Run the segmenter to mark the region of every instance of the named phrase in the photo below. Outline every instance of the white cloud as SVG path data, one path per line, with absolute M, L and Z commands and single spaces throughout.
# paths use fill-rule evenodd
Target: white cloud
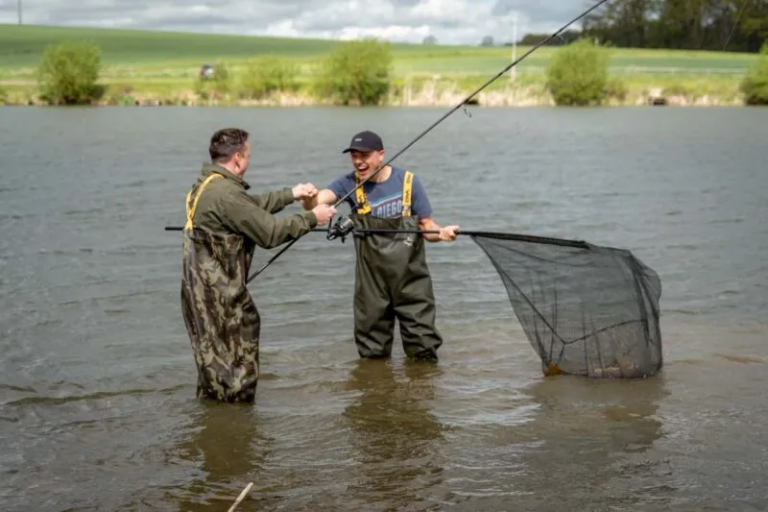
M 211 0 L 77 0 L 36 0 L 24 4 L 24 22 L 28 24 L 96 26 L 180 30 L 199 32 L 350 39 L 362 36 L 378 36 L 392 41 L 420 42 L 428 35 L 434 35 L 439 43 L 458 44 L 478 44 L 487 34 L 499 42 L 509 41 L 512 35 L 513 20 L 517 17 L 519 38 L 528 32 L 551 33 L 586 8 L 581 0 Z M 17 0 L 0 0 L 0 23 L 15 23 L 17 19 Z

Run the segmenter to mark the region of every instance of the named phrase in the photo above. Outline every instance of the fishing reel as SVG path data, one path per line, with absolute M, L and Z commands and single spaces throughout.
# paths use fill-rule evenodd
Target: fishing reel
M 348 216 L 340 216 L 334 224 L 329 223 L 327 237 L 328 240 L 333 240 L 340 237 L 343 244 L 346 237 L 354 228 L 354 224 Z

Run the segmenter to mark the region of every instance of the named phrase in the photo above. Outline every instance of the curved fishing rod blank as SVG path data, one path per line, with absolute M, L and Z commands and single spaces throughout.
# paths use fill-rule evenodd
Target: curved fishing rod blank
M 579 20 L 609 0 L 601 0 L 570 21 L 548 37 L 532 47 L 532 48 L 503 68 L 503 69 L 451 109 L 386 162 L 373 172 L 370 176 L 363 180 L 354 188 L 344 196 L 338 200 L 334 206 L 336 208 L 354 192 L 408 149 L 436 126 L 489 85 L 507 72 L 514 66 L 526 58 L 536 50 L 557 36 L 571 25 Z M 281 255 L 291 247 L 299 238 L 293 240 L 271 258 L 259 269 L 249 277 L 246 282 L 249 283 L 269 266 Z
M 558 30 L 545 39 L 536 44 L 519 58 L 513 61 L 447 112 L 440 118 L 427 128 L 412 141 L 382 165 L 368 177 L 363 180 L 350 191 L 337 201 L 334 206 L 337 207 L 360 187 L 369 180 L 393 161 L 453 113 L 464 105 L 489 85 L 502 76 L 518 63 L 527 57 L 541 46 L 557 36 L 571 25 L 588 14 L 608 0 L 600 0 L 599 2 L 563 26 Z

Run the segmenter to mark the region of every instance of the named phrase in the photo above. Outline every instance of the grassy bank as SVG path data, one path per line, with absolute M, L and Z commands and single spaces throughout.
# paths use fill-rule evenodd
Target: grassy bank
M 40 104 L 36 73 L 45 45 L 68 40 L 88 39 L 101 46 L 103 66 L 99 82 L 107 87 L 101 104 L 174 104 L 178 105 L 243 104 L 300 105 L 324 103 L 313 94 L 312 84 L 322 59 L 333 49 L 335 42 L 323 40 L 214 35 L 150 31 L 0 25 L 0 102 L 4 94 L 6 104 Z M 757 59 L 756 55 L 730 53 L 654 50 L 614 49 L 611 54 L 610 73 L 625 84 L 611 99 L 612 104 L 644 104 L 650 95 L 662 94 L 675 104 L 741 104 L 739 85 L 744 72 Z M 392 87 L 386 101 L 393 105 L 453 105 L 494 75 L 511 61 L 512 47 L 446 46 L 429 46 L 417 44 L 392 44 Z M 516 66 L 514 77 L 502 77 L 477 97 L 481 105 L 532 105 L 553 104 L 545 87 L 544 70 L 556 48 L 542 47 Z M 294 91 L 276 93 L 260 99 L 242 99 L 238 91 L 249 60 L 261 56 L 275 56 L 295 65 L 298 72 Z M 203 94 L 196 87 L 200 65 L 205 64 L 225 64 L 230 76 L 227 92 Z M 517 47 L 517 57 L 523 55 L 530 47 Z

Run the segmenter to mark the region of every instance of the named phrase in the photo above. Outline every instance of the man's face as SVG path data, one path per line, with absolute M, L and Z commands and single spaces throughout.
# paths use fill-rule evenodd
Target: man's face
M 245 145 L 244 145 L 242 150 L 234 155 L 234 163 L 241 173 L 245 173 L 249 165 L 250 161 L 250 157 L 251 151 L 250 141 L 246 141 Z
M 350 152 L 350 155 L 353 166 L 361 179 L 365 179 L 377 169 L 382 162 L 384 157 L 384 150 L 379 151 L 366 152 L 354 151 Z

